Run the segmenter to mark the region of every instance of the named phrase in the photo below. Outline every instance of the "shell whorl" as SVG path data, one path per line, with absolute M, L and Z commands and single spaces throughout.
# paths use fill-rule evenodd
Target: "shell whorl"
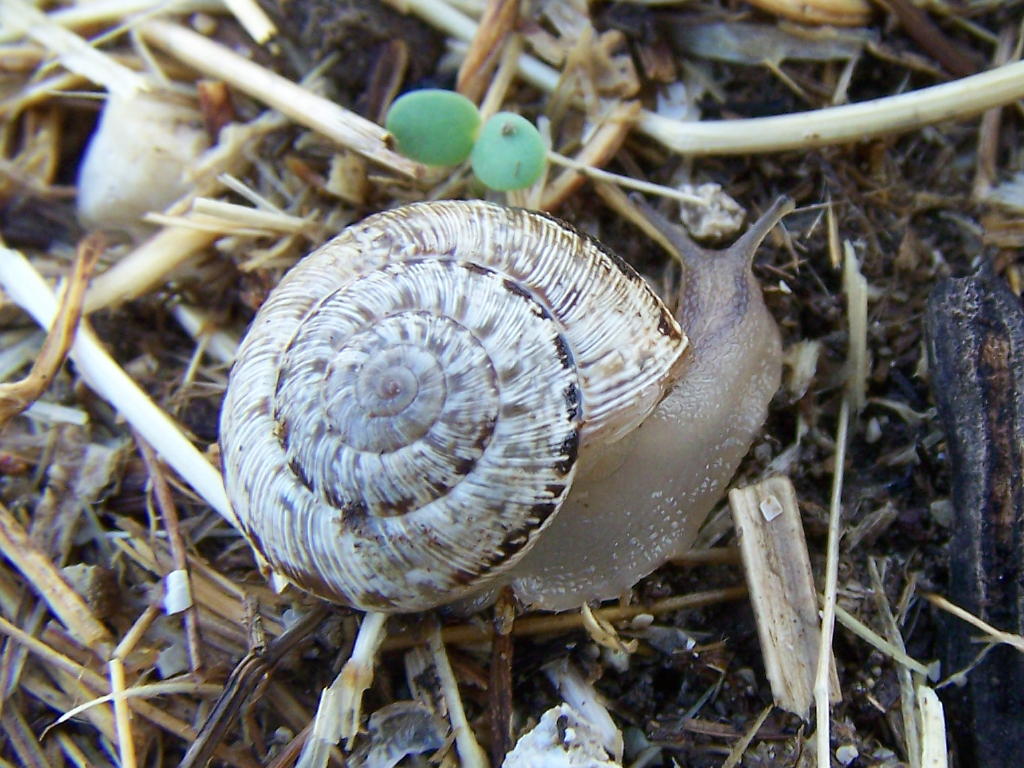
M 541 214 L 479 202 L 450 201 L 412 205 L 373 216 L 349 228 L 296 265 L 269 296 L 241 346 L 225 397 L 221 433 L 227 489 L 246 536 L 272 569 L 316 595 L 368 609 L 408 612 L 446 603 L 471 592 L 519 560 L 559 508 L 571 485 L 579 453 L 598 443 L 616 440 L 643 420 L 669 388 L 687 341 L 667 310 L 635 272 L 572 228 Z

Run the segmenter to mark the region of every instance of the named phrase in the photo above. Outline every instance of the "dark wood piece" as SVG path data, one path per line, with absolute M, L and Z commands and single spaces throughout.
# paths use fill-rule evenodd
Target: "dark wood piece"
M 987 265 L 975 277 L 945 280 L 936 286 L 929 300 L 927 315 L 931 385 L 945 431 L 951 464 L 954 517 L 949 559 L 950 573 L 949 596 L 955 603 L 1000 629 L 1015 633 L 1024 632 L 1024 312 L 1019 299 Z M 1024 749 L 1024 655 L 1003 644 L 992 649 L 969 674 L 961 690 L 949 689 L 951 709 L 962 727 L 951 729 L 959 738 L 960 764 L 988 768 L 1019 765 Z M 971 640 L 979 632 L 961 621 L 951 619 L 946 636 L 945 673 L 950 674 L 971 665 L 983 647 Z
M 253 648 L 233 669 L 222 692 L 194 741 L 179 764 L 177 768 L 204 768 L 212 758 L 214 751 L 237 720 L 244 705 L 248 703 L 255 691 L 285 655 L 310 637 L 313 631 L 329 612 L 326 604 L 319 604 L 312 608 L 294 624 L 267 645 Z
M 492 643 L 489 689 L 490 728 L 491 742 L 490 749 L 492 764 L 498 767 L 512 747 L 512 734 L 511 725 L 513 696 L 512 685 L 512 671 L 514 640 L 512 633 L 516 612 L 516 603 L 510 588 L 506 587 L 500 593 L 494 608 L 493 626 L 495 630 Z
M 908 0 L 873 0 L 876 4 L 891 12 L 896 16 L 906 32 L 924 51 L 936 59 L 948 72 L 956 77 L 964 77 L 977 73 L 978 65 L 973 56 L 973 52 L 965 49 L 955 41 L 946 35 L 940 27 L 932 21 L 929 15 Z

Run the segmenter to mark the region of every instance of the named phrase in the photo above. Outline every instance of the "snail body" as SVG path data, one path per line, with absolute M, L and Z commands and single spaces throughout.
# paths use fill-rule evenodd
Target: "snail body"
M 779 378 L 779 338 L 750 270 L 750 254 L 779 216 L 777 208 L 716 261 L 673 230 L 672 237 L 690 266 L 680 323 L 637 273 L 590 238 L 543 214 L 476 201 L 446 201 L 411 205 L 369 217 L 348 229 L 294 266 L 261 307 L 239 351 L 222 408 L 221 437 L 227 489 L 243 532 L 269 569 L 318 596 L 369 610 L 402 613 L 450 603 L 507 583 L 531 606 L 556 610 L 618 594 L 670 557 L 689 547 L 710 506 L 719 498 L 763 419 Z
M 712 507 L 720 499 L 766 417 L 768 406 L 780 384 L 782 352 L 778 328 L 766 307 L 750 263 L 757 246 L 792 204 L 783 198 L 729 248 L 722 251 L 702 249 L 677 228 L 651 210 L 644 211 L 678 252 L 685 270 L 678 303 L 677 317 L 689 340 L 684 366 L 666 397 L 625 441 L 624 457 L 614 471 L 580 478 L 547 533 L 507 575 L 523 603 L 552 611 L 578 607 L 581 593 L 589 599 L 618 597 L 661 564 L 689 549 Z M 572 542 L 573 557 L 566 558 L 566 541 Z

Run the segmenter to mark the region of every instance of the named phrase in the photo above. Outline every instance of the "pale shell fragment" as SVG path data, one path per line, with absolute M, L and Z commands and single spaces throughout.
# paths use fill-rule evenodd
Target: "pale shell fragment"
M 592 768 L 621 768 L 621 763 L 613 760 L 602 745 L 601 738 L 594 725 L 568 704 L 564 703 L 546 711 L 537 725 L 521 737 L 514 748 L 506 757 L 502 764 L 502 768 Z

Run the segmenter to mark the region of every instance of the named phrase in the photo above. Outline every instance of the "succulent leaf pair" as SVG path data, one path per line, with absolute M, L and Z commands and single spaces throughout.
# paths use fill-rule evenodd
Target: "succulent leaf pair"
M 394 102 L 386 118 L 385 127 L 395 138 L 399 151 L 411 158 L 428 165 L 446 166 L 458 164 L 469 158 L 474 172 L 483 184 L 495 190 L 504 191 L 525 188 L 534 183 L 542 173 L 546 156 L 546 147 L 536 127 L 526 118 L 510 112 L 498 112 L 481 125 L 481 117 L 474 103 L 456 92 L 439 89 L 425 89 L 406 93 Z

